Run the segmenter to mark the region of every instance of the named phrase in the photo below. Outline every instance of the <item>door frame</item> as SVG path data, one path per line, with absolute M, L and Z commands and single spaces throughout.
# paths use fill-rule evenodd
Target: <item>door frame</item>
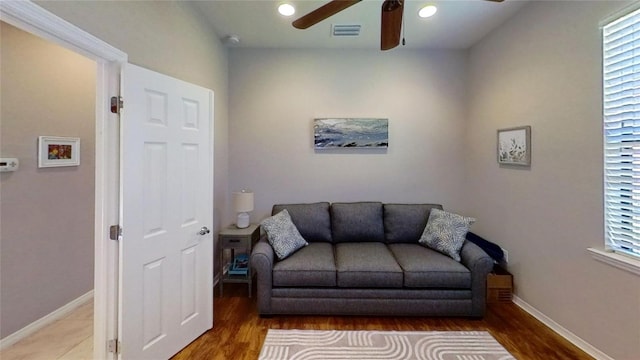
M 0 6 L 0 19 L 20 29 L 50 41 L 94 60 L 97 64 L 96 81 L 95 198 L 94 259 L 94 301 L 93 358 L 98 359 L 112 359 L 117 355 L 107 350 L 107 340 L 117 338 L 117 317 L 118 243 L 109 239 L 109 226 L 118 223 L 119 166 L 119 115 L 110 113 L 110 97 L 119 95 L 120 67 L 129 60 L 127 54 L 33 3 L 29 1 L 1 1 Z

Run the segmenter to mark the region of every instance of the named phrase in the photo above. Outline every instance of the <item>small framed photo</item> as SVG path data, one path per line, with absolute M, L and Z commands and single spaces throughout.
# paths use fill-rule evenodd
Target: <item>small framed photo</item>
M 497 160 L 500 165 L 530 166 L 531 162 L 531 126 L 523 126 L 497 130 Z
M 80 162 L 80 138 L 70 137 L 42 136 L 38 136 L 38 168 L 71 166 L 79 166 Z

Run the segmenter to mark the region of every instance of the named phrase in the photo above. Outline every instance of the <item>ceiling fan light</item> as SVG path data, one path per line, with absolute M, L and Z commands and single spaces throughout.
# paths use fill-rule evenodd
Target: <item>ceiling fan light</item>
M 286 16 L 291 16 L 295 14 L 295 10 L 294 6 L 288 3 L 283 3 L 278 6 L 278 11 L 281 15 Z
M 428 5 L 423 7 L 419 10 L 418 14 L 420 18 L 427 18 L 433 16 L 437 11 L 437 7 L 433 5 Z

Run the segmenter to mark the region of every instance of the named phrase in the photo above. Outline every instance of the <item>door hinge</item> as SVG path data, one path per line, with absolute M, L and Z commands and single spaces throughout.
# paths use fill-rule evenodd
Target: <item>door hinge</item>
M 113 225 L 109 227 L 109 238 L 112 240 L 118 240 L 119 236 L 122 236 L 123 230 L 121 229 L 123 228 L 118 225 Z
M 111 107 L 111 112 L 115 114 L 119 114 L 121 109 L 123 108 L 123 98 L 120 96 L 113 96 L 115 97 L 111 97 L 111 102 L 110 109 Z
M 120 341 L 116 339 L 111 339 L 113 340 L 109 340 L 107 346 L 108 352 L 116 354 L 118 354 L 120 353 L 121 345 Z

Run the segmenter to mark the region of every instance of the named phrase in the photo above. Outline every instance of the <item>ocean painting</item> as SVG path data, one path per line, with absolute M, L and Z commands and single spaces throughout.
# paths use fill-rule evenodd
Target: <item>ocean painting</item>
M 314 119 L 314 149 L 343 148 L 388 148 L 388 119 L 370 118 L 324 118 L 322 119 Z

